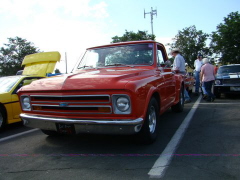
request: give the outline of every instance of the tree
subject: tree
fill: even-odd
[[[155,35],[150,34],[149,35],[147,31],[140,31],[139,29],[137,33],[136,33],[132,31],[129,31],[125,30],[125,32],[122,37],[116,36],[112,37],[112,41],[111,43],[121,42],[130,41],[145,40],[155,40]]]
[[[34,46],[32,42],[29,42],[25,39],[23,39],[19,37],[14,37],[16,38],[8,38],[9,43],[3,45],[6,47],[1,47],[0,50],[0,68],[1,70],[0,75],[5,76],[11,75],[15,75],[17,71],[22,69],[21,64],[25,56],[31,54],[39,52],[39,50]]]
[[[209,35],[205,33],[204,33],[200,30],[198,31],[194,25],[183,29],[182,31],[178,31],[178,33],[173,39],[173,43],[168,44],[172,50],[174,48],[179,48],[181,52],[181,53],[190,67],[193,68],[194,68],[194,61],[197,57],[198,53],[200,53],[204,55],[202,56],[206,56],[211,54],[210,49],[206,47],[206,41]]]
[[[59,69],[55,69],[55,73],[61,73]]]
[[[240,63],[240,14],[237,12],[233,12],[228,15],[228,16],[224,18],[224,23],[220,23],[217,27],[217,31],[213,32],[211,36],[211,41],[210,45],[213,50],[214,53],[222,55],[221,60],[223,64],[232,63]]]

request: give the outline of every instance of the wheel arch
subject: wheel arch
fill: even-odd
[[[144,120],[147,112],[148,107],[148,103],[149,104],[152,97],[154,97],[156,100],[158,104],[159,112],[160,114],[161,106],[161,97],[159,93],[155,87],[153,87],[149,89],[148,94],[146,99],[146,103],[144,111]]]
[[[2,130],[5,126],[7,123],[7,112],[5,107],[1,102],[0,104],[0,113],[2,113],[3,121],[0,126],[0,130]]]
[[[180,83],[177,83],[176,90],[176,96],[174,104],[177,104],[179,101],[180,97],[179,94],[180,96],[179,92],[181,91],[181,87],[183,87],[184,90],[185,87],[183,79],[177,81]]]
[[[6,121],[7,117],[7,112],[5,107],[1,102],[0,104],[0,110],[3,114],[3,116],[5,119]]]

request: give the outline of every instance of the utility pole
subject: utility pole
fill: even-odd
[[[151,16],[151,23],[152,35],[154,35],[153,32],[153,17],[155,14],[157,18],[157,7],[154,11],[152,7],[151,8],[151,12],[145,12],[145,8],[144,11],[144,19],[146,15],[146,14],[150,14]]]
[[[66,70],[66,75],[67,73],[67,53],[65,51],[65,58]]]

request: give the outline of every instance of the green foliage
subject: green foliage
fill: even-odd
[[[61,73],[59,69],[55,69],[55,73]]]
[[[210,46],[213,50],[214,53],[222,55],[221,59],[223,64],[231,63],[240,63],[240,14],[237,12],[233,12],[228,15],[229,16],[224,18],[224,23],[220,23],[217,27],[217,31],[212,33],[211,37],[212,39]]]
[[[116,36],[112,37],[112,41],[111,43],[123,42],[127,41],[131,41],[146,40],[155,40],[155,35],[149,34],[148,35],[147,31],[140,31],[139,29],[137,33],[136,33],[132,31],[128,31],[126,30],[124,34],[122,35],[124,36]]]
[[[197,58],[197,54],[200,53],[204,55],[202,56],[206,56],[211,54],[210,49],[206,47],[206,41],[209,35],[205,33],[204,33],[200,30],[198,31],[195,26],[192,26],[185,28],[181,31],[178,31],[178,34],[173,39],[173,43],[167,45],[170,45],[171,49],[175,48],[179,48],[181,52],[181,53],[190,67],[193,68],[194,68],[194,62]]]
[[[6,47],[1,47],[0,50],[0,71],[1,69],[0,75],[3,76],[15,75],[17,71],[22,69],[21,64],[25,56],[31,54],[39,52],[39,50],[35,47],[34,46],[32,42],[29,42],[25,39],[23,39],[19,37],[14,37],[16,38],[8,38],[9,43],[3,45]]]

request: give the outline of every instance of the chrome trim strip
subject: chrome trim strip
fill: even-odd
[[[71,104],[69,103],[74,104],[107,104],[111,101],[107,102],[73,102],[67,101],[69,102],[64,102],[54,101],[56,102],[52,101],[30,101],[33,103],[66,103]]]
[[[104,96],[108,96],[110,99],[110,95],[106,94],[107,95],[30,95],[30,97],[81,97],[96,96],[100,96],[100,97]]]
[[[221,85],[213,85],[216,87],[240,87],[240,84],[223,84]]]
[[[111,106],[107,106],[101,105],[103,106],[99,105],[101,106],[86,106],[82,105],[78,106],[72,105],[74,106],[65,106],[68,107],[94,107],[98,108],[101,107],[105,107],[109,108],[110,111],[108,112],[95,112],[97,111],[93,112],[73,112],[73,110],[67,110],[66,108],[65,112],[60,112],[48,110],[35,110],[32,108],[32,111],[35,112],[45,112],[59,114],[112,114],[112,108]],[[56,107],[61,107],[58,105],[49,105],[37,104],[33,104],[32,107],[34,106],[41,106]]]
[[[104,94],[100,95],[30,95],[30,97],[53,97],[64,98],[71,97],[69,98],[74,97],[107,97],[108,99],[108,101],[102,101],[104,102],[98,101],[100,102],[94,102],[94,100],[91,102],[80,102],[82,101],[76,102],[72,102],[75,103],[87,103],[85,104],[90,103],[110,103],[111,101],[111,96],[108,94],[104,95]],[[52,102],[46,101],[34,101],[32,102],[42,103],[40,102],[54,103],[55,101],[50,101]],[[57,101],[59,100],[55,100]]]
[[[66,123],[83,124],[101,124],[118,125],[135,125],[142,124],[143,122],[143,118],[139,118],[131,120],[132,119],[118,119],[104,120],[88,119],[90,120],[82,119],[69,119],[63,118],[49,117],[45,117],[33,115],[29,115],[21,113],[20,116],[23,120],[41,120],[50,122],[61,123]]]
[[[103,105],[70,105],[66,106],[63,107],[95,107],[97,108],[100,107],[107,107],[111,108],[111,106]],[[32,106],[45,106],[48,107],[46,106],[53,107],[62,107],[60,106],[59,106],[60,103],[63,103],[61,102],[59,103],[58,104],[58,105],[52,105],[46,104],[32,104]]]
[[[98,112],[62,112],[50,111],[36,110],[31,110],[34,112],[44,112],[42,113],[46,112],[44,113],[48,112],[46,113],[62,114],[112,114],[112,109],[110,109],[110,112],[105,112],[107,113],[102,112],[96,113]]]
[[[162,75],[175,74],[173,72],[161,72],[161,76]]]

